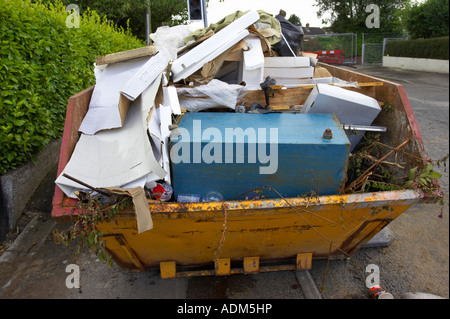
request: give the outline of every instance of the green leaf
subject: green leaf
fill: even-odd
[[[13,120],[14,125],[18,126],[22,126],[27,122],[24,120]]]
[[[95,237],[96,237],[94,232],[91,232],[88,237],[87,242],[87,244],[88,248],[92,248],[95,244]]]
[[[418,170],[418,167],[415,167],[409,171],[409,174],[408,179],[411,181],[415,179],[417,170]]]
[[[98,256],[99,260],[103,263],[106,263],[108,261],[109,257],[109,256],[105,251],[101,251]]]
[[[429,178],[434,179],[438,179],[442,177],[442,175],[438,173],[433,171],[434,172],[431,172],[428,176]]]

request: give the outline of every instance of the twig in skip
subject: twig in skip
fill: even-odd
[[[356,188],[360,186],[362,181],[364,181],[366,177],[371,171],[371,170],[383,161],[388,157],[395,152],[396,152],[404,146],[411,140],[407,138],[407,140],[388,153],[377,161],[371,166],[345,189],[345,192],[349,191]]]
[[[66,174],[61,175],[79,184],[100,194],[105,196],[110,197],[112,196],[112,193],[109,192],[104,190],[93,187],[77,179]]]

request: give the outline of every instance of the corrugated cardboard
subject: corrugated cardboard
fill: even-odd
[[[161,75],[136,101],[132,102],[123,127],[117,129],[101,131],[94,135],[82,134],[68,163],[61,174],[57,179],[56,183],[68,197],[76,198],[74,191],[85,188],[62,175],[66,174],[96,188],[120,187],[144,177],[153,172],[163,180],[167,173],[163,170],[155,158],[147,133],[147,118],[152,107],[161,82]]]

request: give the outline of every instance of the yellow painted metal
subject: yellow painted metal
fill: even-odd
[[[176,276],[176,263],[174,262],[161,262],[160,265],[160,270],[161,278],[164,279],[168,279],[175,278]]]
[[[217,259],[215,262],[216,275],[219,276],[223,276],[230,275],[231,271],[231,262],[230,258],[220,258],[222,259]]]
[[[257,273],[259,270],[259,264],[260,258],[258,257],[245,257],[244,260],[243,266],[244,268],[244,272],[249,274],[253,273]]]
[[[296,270],[307,270],[311,269],[312,265],[312,253],[302,253],[304,254],[299,254],[297,255],[296,264]]]
[[[177,266],[203,266],[211,268],[211,264],[218,259],[225,259],[234,262],[243,262],[246,256],[258,256],[261,261],[267,261],[291,258],[295,259],[298,254],[309,253],[314,258],[327,258],[329,254],[335,258],[349,256],[404,211],[423,197],[417,190],[362,194],[327,196],[312,198],[298,198],[251,201],[201,203],[149,203],[154,229],[138,235],[135,215],[133,211],[121,212],[111,223],[103,223],[98,226],[106,237],[121,234],[124,245],[116,240],[107,240],[106,245],[117,263],[129,268],[159,268],[161,262],[175,262]],[[217,275],[236,273],[229,265],[219,264]],[[260,271],[272,271],[268,268],[260,267]],[[298,267],[294,265],[286,267],[294,270]],[[215,274],[206,270],[206,275]],[[225,228],[225,211],[227,215]],[[237,273],[244,273],[240,269]]]

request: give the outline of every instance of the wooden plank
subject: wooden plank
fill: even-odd
[[[274,90],[274,97],[270,99],[270,107],[301,105],[305,102],[315,85],[306,85],[300,87],[294,88],[282,89],[281,86],[271,86]],[[353,86],[349,87],[341,87],[344,89],[356,92],[375,98],[375,87],[383,85],[383,82],[362,82],[356,84],[357,88]],[[262,90],[254,90],[247,93],[241,101],[236,104],[244,103],[248,106],[255,102],[264,105],[266,105],[264,91]]]
[[[119,52],[106,55],[102,56],[96,57],[96,66],[101,65],[115,63],[129,60],[142,57],[155,55],[158,52],[155,46],[152,45],[126,51]]]
[[[270,105],[269,108],[270,110],[275,111],[279,111],[290,110],[291,108],[290,106],[282,105],[273,105],[275,106]]]
[[[274,90],[274,97],[270,99],[270,105],[283,105],[287,106],[296,105],[303,105],[309,95],[311,91],[314,86],[306,88],[302,87],[286,89],[278,89]],[[256,90],[254,91],[249,91],[244,97],[238,104],[244,103],[248,106],[255,102],[262,105],[266,105],[264,90]]]

